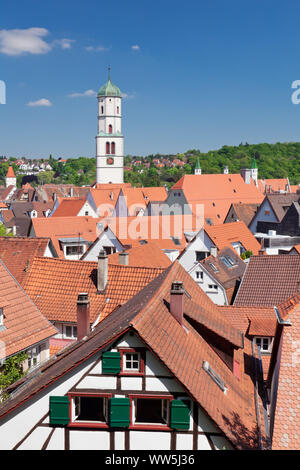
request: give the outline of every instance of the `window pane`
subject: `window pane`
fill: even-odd
[[[162,413],[162,399],[146,399],[136,399],[136,423],[154,423],[165,424],[165,420]]]
[[[77,405],[76,409],[80,411],[80,414],[77,416],[76,421],[96,421],[105,422],[104,408],[105,410],[104,403],[105,398],[101,397],[79,397],[80,402],[80,406]]]

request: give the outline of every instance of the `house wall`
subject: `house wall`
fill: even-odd
[[[80,210],[77,215],[78,216],[90,216],[94,218],[96,218],[98,217],[97,213],[92,207],[89,203],[90,202],[85,202],[85,203]]]
[[[277,217],[276,217],[272,208],[268,201],[268,200],[265,199],[259,208],[254,218],[250,224],[249,228],[253,235],[257,232],[257,223],[260,222],[278,222]]]
[[[143,425],[143,429],[123,428],[101,428],[91,425],[85,426],[81,423],[74,423],[65,427],[57,427],[49,424],[49,397],[65,395],[69,393],[89,393],[99,394],[108,393],[114,397],[129,397],[133,394],[148,395],[160,397],[189,398],[187,393],[160,361],[150,351],[146,349],[144,343],[135,335],[128,333],[110,347],[111,351],[121,348],[144,348],[145,368],[143,376],[115,376],[102,374],[102,362],[100,353],[96,354],[35,396],[0,422],[1,432],[0,449],[63,450],[198,450],[232,448],[229,442],[196,402],[191,400],[190,426],[188,430],[172,430],[166,426],[155,429],[153,425]]]
[[[189,273],[193,279],[209,297],[216,305],[228,305],[227,297],[225,289],[220,285],[216,279],[209,275],[202,267],[200,263],[196,263],[189,272]],[[199,279],[197,276],[197,272],[203,272],[203,279]],[[217,285],[217,289],[208,287],[212,285]]]
[[[86,255],[83,260],[86,261],[97,261],[100,250],[104,247],[114,247],[116,248],[116,252],[119,252],[124,251],[123,245],[115,238],[112,232],[108,231],[104,232],[103,232],[98,240],[95,244],[89,251]]]

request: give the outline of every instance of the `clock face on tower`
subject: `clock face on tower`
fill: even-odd
[[[114,163],[114,159],[112,157],[108,157],[110,158],[107,158],[106,163],[109,165],[113,165]]]

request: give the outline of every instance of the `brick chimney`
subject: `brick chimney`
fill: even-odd
[[[79,341],[83,339],[89,333],[90,329],[90,303],[89,298],[87,293],[80,293],[78,294],[77,305],[77,338]]]
[[[120,253],[119,254],[119,264],[122,265],[129,265],[129,253],[127,252],[122,252]]]
[[[97,281],[97,288],[98,292],[100,292],[104,291],[107,285],[108,277],[108,257],[105,251],[106,250],[101,249],[98,256],[98,260]]]
[[[176,281],[172,283],[170,294],[170,312],[178,322],[179,322],[181,326],[183,322],[184,302],[184,294],[185,292],[182,281]]]

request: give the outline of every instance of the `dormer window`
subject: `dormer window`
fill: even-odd
[[[270,337],[255,337],[255,342],[258,348],[259,347],[261,351],[261,353],[271,353],[272,347],[272,338]]]

